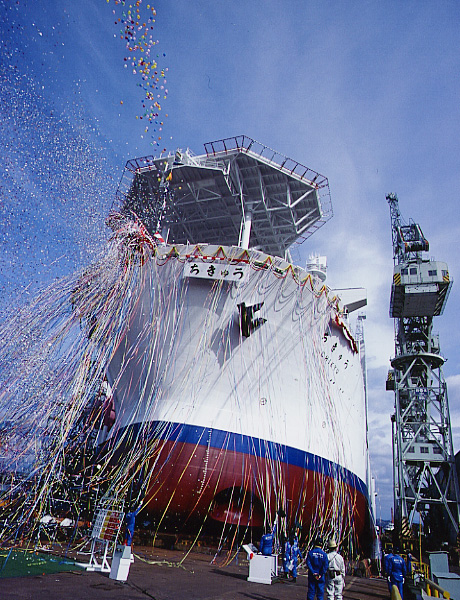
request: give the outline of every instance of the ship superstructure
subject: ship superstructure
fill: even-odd
[[[284,257],[292,244],[308,237],[333,216],[328,182],[325,177],[245,136],[205,144],[206,154],[196,156],[188,149],[163,158],[146,157],[132,160],[127,163],[118,194],[124,211],[129,214],[135,213],[150,232],[155,233],[160,229],[164,240],[176,244],[197,244],[202,243],[258,249],[270,255]]]

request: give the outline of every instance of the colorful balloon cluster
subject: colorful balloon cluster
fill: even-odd
[[[168,68],[160,68],[157,61],[159,54],[154,57],[155,47],[159,42],[153,38],[153,32],[156,14],[155,8],[149,4],[146,5],[147,14],[142,14],[142,0],[127,4],[126,0],[114,0],[116,5],[120,5],[123,9],[122,15],[116,19],[115,25],[121,25],[120,38],[126,42],[126,54],[124,58],[125,68],[132,68],[132,73],[143,80],[137,85],[142,88],[144,95],[142,102],[143,112],[135,118],[148,120],[143,133],[150,133],[152,140],[151,145],[158,147],[162,145],[162,133],[164,122],[160,116],[162,108],[161,101],[166,99],[168,93],[166,75]],[[112,13],[116,16],[116,9]]]

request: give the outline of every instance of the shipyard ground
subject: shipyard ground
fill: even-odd
[[[296,583],[276,581],[270,585],[248,582],[248,561],[244,558],[225,567],[219,558],[212,564],[212,556],[191,552],[181,566],[177,566],[184,555],[180,552],[136,546],[135,552],[137,556],[130,568],[127,582],[123,583],[109,578],[108,574],[78,570],[23,577],[0,578],[0,599],[11,600],[175,600],[305,600],[307,592],[307,578],[305,569],[300,571]],[[387,583],[382,579],[371,579],[349,576],[346,580],[346,586],[343,597],[347,600],[389,599]]]

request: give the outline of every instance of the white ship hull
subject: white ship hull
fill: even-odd
[[[334,526],[344,533],[350,528],[359,535],[365,525],[368,495],[368,461],[365,399],[363,377],[357,346],[338,317],[337,308],[318,279],[285,262],[254,250],[231,247],[177,245],[161,247],[142,266],[136,306],[128,328],[107,371],[114,396],[116,419],[109,435],[112,442],[130,438],[125,443],[139,443],[139,437],[158,440],[155,466],[147,497],[148,507],[161,518],[175,523],[206,518],[240,524],[263,525],[280,509],[286,510],[288,522],[323,528],[326,521],[334,518]],[[245,310],[247,331],[240,321]],[[246,309],[255,305],[254,315]]]

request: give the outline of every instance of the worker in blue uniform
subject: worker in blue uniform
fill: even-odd
[[[410,550],[407,550],[406,553],[406,560],[407,574],[410,578],[411,577],[412,571],[412,562],[414,562],[416,560],[414,556],[411,554]]]
[[[263,535],[261,539],[259,551],[264,555],[269,557],[272,553],[274,536],[273,533],[267,532],[267,533]]]
[[[126,522],[125,545],[131,547],[134,534],[135,522],[136,517],[142,507],[138,507],[137,509],[132,509],[127,513],[125,518]]]
[[[388,574],[388,565],[390,560],[393,556],[393,549],[394,548],[390,547],[388,549],[388,553],[384,555],[384,563],[383,561],[384,574],[387,578],[388,582],[388,587],[390,594],[391,592],[391,585]]]
[[[291,581],[295,583],[297,576],[297,572],[298,558],[302,559],[302,557],[298,542],[297,536],[292,532],[288,541],[286,541],[285,549],[285,553],[283,563],[285,574],[287,578],[291,578]]]
[[[328,567],[328,559],[327,554],[321,549],[322,542],[321,538],[317,537],[314,542],[314,546],[307,555],[306,564],[308,571],[308,587],[307,600],[314,600],[315,596],[319,600],[323,600],[324,598],[325,577]]]
[[[283,572],[285,577],[288,578],[289,574],[288,561],[289,563],[290,557],[290,545],[289,538],[285,539],[284,544],[282,542],[283,554],[282,558],[283,568]],[[283,537],[284,539],[284,534]]]
[[[395,552],[388,561],[387,570],[387,574],[389,579],[390,587],[390,592],[392,586],[395,585],[398,589],[402,600],[403,600],[403,585],[407,570],[406,569],[406,564],[403,558],[399,554],[399,550],[395,547]]]

